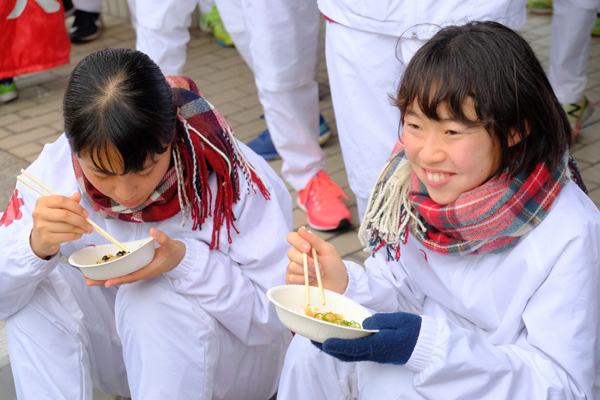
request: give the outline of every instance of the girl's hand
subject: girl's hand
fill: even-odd
[[[33,227],[30,238],[30,244],[33,251],[37,256],[43,259],[56,254],[59,250],[62,243],[73,241],[81,238],[83,234],[88,234],[92,232],[93,228],[86,220],[90,213],[80,205],[81,193],[75,193],[69,197],[59,196],[58,195],[41,197],[37,200],[35,209],[32,213],[33,221]]]
[[[311,249],[315,247],[318,257],[318,261],[322,276],[321,280],[323,287],[338,293],[343,294],[346,290],[348,283],[348,275],[346,267],[341,258],[333,246],[316,235],[305,230],[302,226],[297,232],[292,232],[287,235],[288,242],[293,246],[288,252],[289,263],[286,272],[286,284],[305,284],[303,260],[303,253],[307,253],[308,257],[308,269],[309,281],[311,286],[317,286],[316,273]]]
[[[334,338],[328,339],[321,344],[314,342],[312,343],[325,352],[343,361],[349,362],[370,361],[385,364],[404,365],[409,359],[416,345],[421,329],[422,319],[419,315],[401,312],[394,313],[382,313],[376,314],[364,320],[363,329],[376,330],[380,331],[367,336],[356,339],[342,339]]]
[[[107,280],[96,280],[88,279],[87,286],[102,286],[109,287],[114,285],[118,285],[132,283],[140,280],[149,279],[174,269],[182,260],[186,252],[186,247],[183,242],[169,238],[166,234],[155,228],[150,228],[150,234],[161,247],[155,249],[155,254],[153,260],[148,264],[142,268],[127,275]]]

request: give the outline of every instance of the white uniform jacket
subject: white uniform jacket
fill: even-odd
[[[101,218],[83,198],[80,204],[90,212],[90,218],[122,243],[149,237],[149,228],[154,227],[166,233],[172,239],[179,240],[186,244],[186,254],[178,266],[166,274],[176,291],[182,294],[196,297],[203,308],[246,345],[262,345],[271,343],[275,337],[289,331],[279,322],[273,306],[266,297],[266,291],[273,286],[284,284],[287,248],[286,235],[292,229],[291,198],[283,182],[265,162],[240,143],[249,160],[264,180],[272,198],[267,201],[259,192],[246,195],[246,180],[240,175],[241,198],[233,207],[238,235],[231,229],[232,243],[228,243],[226,226],[220,229],[220,250],[209,250],[212,232],[212,217],[208,217],[201,230],[191,230],[191,219],[181,228],[182,213],[164,221],[153,223],[136,223]],[[39,195],[31,189],[17,182],[18,197],[23,203],[19,210],[23,216],[0,228],[0,319],[5,319],[18,311],[28,303],[40,282],[52,274],[59,261],[59,254],[46,261],[39,258],[31,251],[29,239],[32,228],[32,213]],[[54,143],[46,146],[38,159],[28,168],[29,172],[59,194],[67,196],[79,191],[72,165],[70,147],[64,134]],[[74,252],[91,244],[106,244],[107,240],[94,231],[78,240],[61,245],[60,254],[68,258]],[[209,179],[212,193],[216,193],[214,173]],[[56,287],[57,292],[68,300],[69,294]]]
[[[452,25],[461,25],[472,20],[483,20],[499,22],[513,29],[519,29],[526,21],[526,11],[523,0],[495,0],[491,1],[471,0],[410,0],[406,1],[398,0],[318,0],[319,9],[327,17],[340,24],[359,30],[396,37],[402,36],[416,38],[423,40],[428,39],[439,30],[439,26]]]
[[[600,399],[600,344],[599,340],[600,296],[600,213],[594,204],[573,182],[569,182],[555,201],[550,212],[540,225],[522,237],[514,249],[498,254],[472,255],[460,257],[443,256],[428,249],[411,235],[401,249],[401,259],[396,262],[388,262],[384,251],[366,261],[366,271],[357,264],[346,262],[349,270],[349,284],[345,295],[378,312],[405,311],[423,315],[422,325],[418,342],[406,366],[394,366],[371,363],[357,363],[360,398],[443,399]]]

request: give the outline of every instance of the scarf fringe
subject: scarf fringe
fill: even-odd
[[[193,221],[193,230],[200,229],[208,216],[213,216],[213,229],[210,249],[218,249],[220,244],[220,230],[222,226],[226,225],[228,242],[232,244],[231,229],[240,234],[234,223],[236,219],[233,213],[232,207],[240,198],[240,187],[237,166],[243,171],[247,184],[247,193],[250,194],[250,187],[256,193],[257,189],[269,201],[270,194],[264,181],[249,162],[241,151],[231,129],[228,127],[222,131],[221,135],[215,134],[203,135],[179,114],[179,119],[185,132],[181,140],[178,144],[177,152],[183,155],[185,171],[193,171],[192,175],[180,183],[181,192]],[[214,201],[214,211],[210,206],[213,200],[213,194],[208,183],[209,175],[212,170],[216,174],[217,184],[217,191]],[[194,201],[190,201],[186,195],[193,192]]]
[[[390,252],[397,254],[399,250],[398,243],[406,239],[408,232],[407,228],[411,220],[415,222],[423,232],[427,230],[420,220],[419,216],[413,213],[411,203],[409,198],[410,182],[413,170],[408,160],[403,156],[403,151],[392,156],[385,165],[370,196],[367,209],[359,230],[359,238],[366,251],[371,251],[375,252],[384,246],[388,246],[388,257],[392,256]]]

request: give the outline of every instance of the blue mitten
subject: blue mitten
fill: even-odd
[[[326,340],[323,344],[312,342],[323,351],[343,361],[355,362],[360,361],[370,361],[387,364],[403,365],[408,361],[416,345],[420,331],[422,318],[418,315],[401,312],[395,313],[382,313],[376,314],[364,320],[363,329],[379,330],[379,332],[360,338],[347,340],[334,338]]]

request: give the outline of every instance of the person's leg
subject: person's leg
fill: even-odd
[[[100,13],[102,9],[102,4],[103,0],[75,0],[75,9],[91,13]]]
[[[84,43],[92,41],[99,37],[103,28],[103,23],[101,15],[102,4],[102,0],[77,0],[75,3],[75,8],[73,11],[75,18],[72,26],[68,30],[70,39],[72,43]]]
[[[199,5],[200,13],[202,13],[202,14],[211,12],[213,8],[214,5],[215,7],[215,0],[199,0],[198,5]]]
[[[598,7],[589,9],[580,7],[574,0],[554,0],[554,13],[552,23],[552,38],[550,58],[550,67],[548,77],[558,98],[561,103],[575,103],[583,99],[587,80],[586,70],[591,44],[591,32],[594,26]]]
[[[60,263],[49,277],[41,282],[31,301],[21,310],[6,320],[6,329],[9,351],[18,399],[91,399],[94,386],[107,393],[129,397],[129,392],[120,342],[117,336],[114,320],[114,300],[116,296],[116,288],[87,287],[78,269]]]
[[[325,169],[326,154],[318,144],[319,131],[318,83],[314,81],[306,85],[291,90],[281,91],[259,90],[259,97],[264,109],[265,118],[275,147],[283,162],[281,172],[284,179],[298,191],[302,190],[319,171]]]
[[[186,45],[190,38],[188,28],[191,23],[191,14],[197,5],[197,1],[187,0],[172,0],[168,1],[156,0],[128,0],[129,5],[132,16],[132,22],[136,31],[136,49],[145,53],[158,64],[165,75],[181,75],[186,59],[187,50]]]
[[[116,303],[117,329],[123,344],[123,352],[133,399],[174,399],[269,398],[275,391],[284,356],[289,340],[282,334],[269,346],[246,346],[225,329],[216,319],[204,311],[196,298],[175,292],[168,278],[161,276],[155,278],[120,287]]]
[[[356,195],[359,215],[362,220],[372,188],[399,137],[400,114],[398,108],[393,105],[390,96],[395,96],[405,66],[398,58],[407,64],[414,52],[424,41],[413,39],[402,39],[397,52],[398,38],[365,32],[334,23],[327,23],[326,40],[326,57],[334,109],[340,142],[350,186]]]
[[[358,399],[358,389],[356,363],[344,363],[319,350],[306,338],[296,335],[292,341],[285,358],[278,391],[278,398],[289,400],[317,399],[322,400],[347,400]]]
[[[318,59],[319,15],[316,2],[290,2],[285,0],[271,1],[217,0],[217,6],[220,10],[226,28],[230,33],[239,52],[254,72],[259,98],[263,107],[268,130],[247,145],[268,160],[280,154],[283,161],[282,172],[283,178],[299,192],[310,193],[314,196],[301,195],[301,206],[308,212],[308,222],[314,229],[327,230],[350,226],[351,214],[341,200],[343,193],[339,187],[331,182],[325,172],[326,153],[319,147],[320,119],[318,108],[318,85],[315,72]]]

